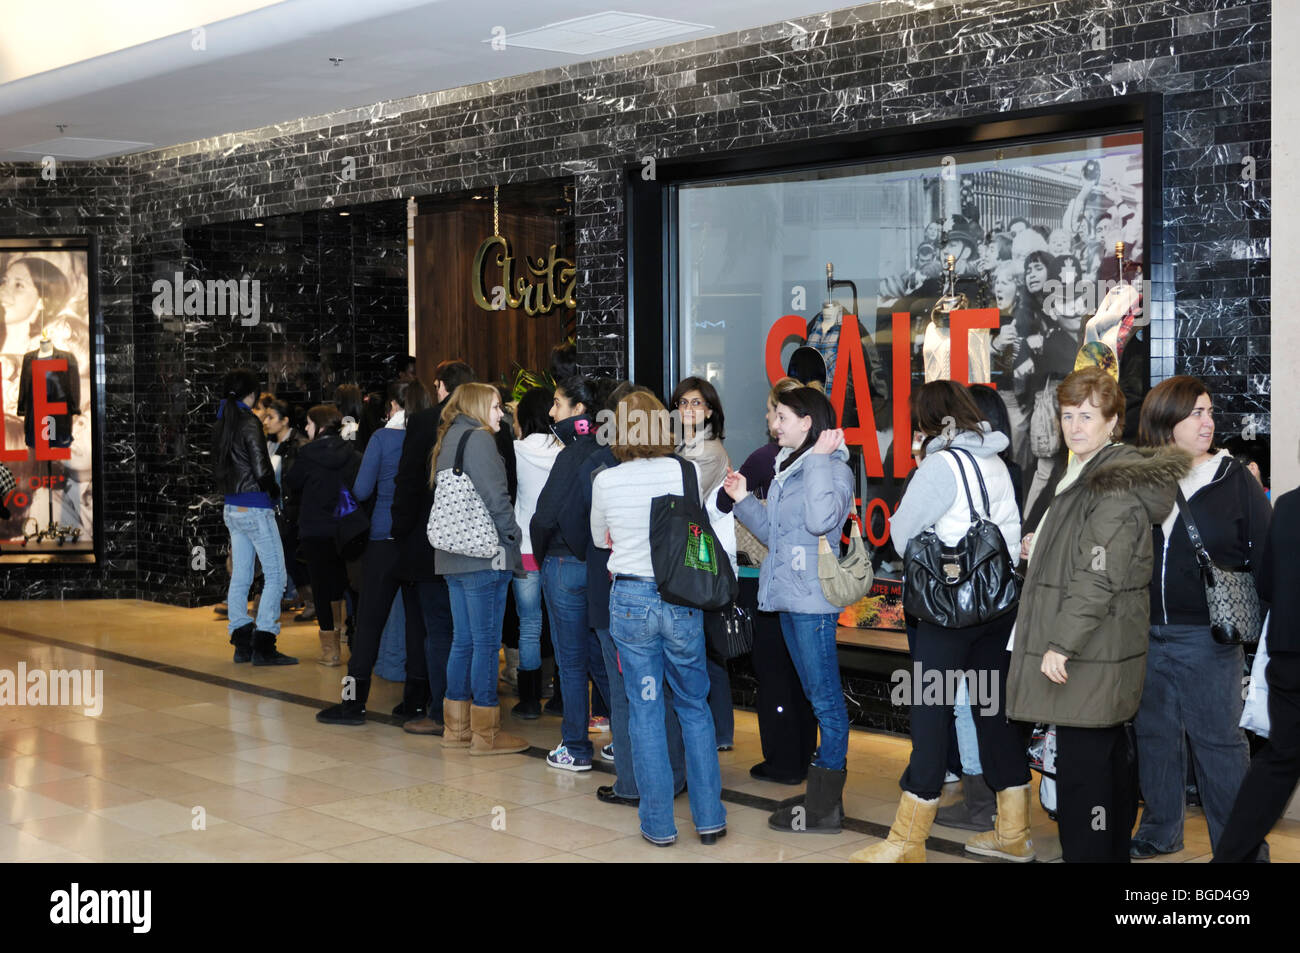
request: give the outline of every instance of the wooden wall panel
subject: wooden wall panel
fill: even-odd
[[[575,312],[560,308],[547,315],[528,316],[522,309],[488,312],[474,304],[472,263],[479,244],[493,232],[491,202],[468,200],[419,213],[415,223],[416,281],[416,356],[420,378],[431,384],[435,367],[441,360],[457,358],[467,361],[481,380],[496,383],[504,377],[513,383],[516,364],[534,371],[548,368],[551,349],[565,340]],[[504,202],[499,214],[501,233],[509,239],[515,262],[514,276],[525,274],[523,255],[536,259],[547,255],[552,242],[559,246],[559,254],[573,260],[572,246],[565,247],[565,220],[558,216],[507,208]],[[500,270],[484,264],[486,289],[501,283]]]

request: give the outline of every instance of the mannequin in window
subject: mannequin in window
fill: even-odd
[[[833,381],[837,365],[844,309],[837,301],[824,301],[820,312],[809,322],[806,345],[815,349],[821,354],[826,363],[825,392],[829,398],[833,393]],[[882,363],[871,336],[863,325],[859,315],[859,342],[870,391],[870,398],[877,428],[889,429],[892,412],[889,397],[889,386]],[[858,426],[857,406],[852,377],[847,381],[845,401],[840,426],[845,427]]]
[[[63,370],[43,370],[46,403],[64,405],[64,413],[49,415],[51,426],[47,436],[50,447],[66,448],[71,446],[73,437],[72,416],[80,414],[80,372],[77,360],[73,353],[56,349],[48,335],[43,330],[37,348],[24,354],[21,367],[17,413],[24,421],[24,436],[27,447],[37,447],[37,422],[33,415],[35,410],[33,364],[35,360],[67,361]]]
[[[923,340],[924,380],[928,383],[938,380],[951,379],[951,346],[949,315],[953,310],[963,310],[969,307],[967,295],[956,292],[955,258],[951,255],[947,260],[949,264],[947,290],[932,307]],[[972,329],[967,333],[968,349],[968,381],[958,382],[988,384],[991,379],[991,343],[988,329]]]

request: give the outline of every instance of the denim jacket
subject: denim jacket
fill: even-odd
[[[762,565],[759,583],[759,608],[765,611],[828,614],[842,611],[824,598],[817,572],[819,535],[828,535],[837,553],[839,533],[852,508],[854,491],[847,449],[842,447],[830,454],[803,453],[784,473],[779,467],[793,452],[784,447],[776,460],[777,471],[764,504],[750,494],[734,507],[735,514],[769,550],[769,555]]]

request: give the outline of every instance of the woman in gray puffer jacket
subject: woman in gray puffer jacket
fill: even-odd
[[[759,608],[779,614],[785,642],[820,726],[820,744],[808,773],[807,796],[788,800],[768,820],[772,828],[786,831],[836,833],[842,828],[842,801],[848,740],[848,718],[839,674],[835,635],[840,609],[824,597],[817,572],[819,538],[826,535],[836,551],[843,525],[853,508],[854,487],[842,430],[834,429],[835,415],[828,399],[816,389],[801,387],[779,394],[774,428],[781,449],[776,457],[775,472],[765,505],[749,494],[744,476],[730,469],[722,486],[735,503],[735,514],[770,551],[762,567],[759,584]]]

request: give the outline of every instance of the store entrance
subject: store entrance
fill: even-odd
[[[437,362],[452,356],[466,361],[484,381],[513,385],[520,371],[539,372],[547,369],[551,349],[571,336],[576,322],[575,226],[572,206],[573,184],[566,180],[487,187],[451,196],[440,195],[419,200],[414,235],[416,352],[421,379],[432,380]]]

